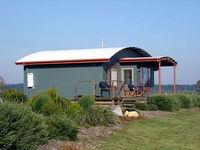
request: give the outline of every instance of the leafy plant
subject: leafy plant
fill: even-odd
[[[102,126],[112,126],[116,124],[117,122],[117,116],[109,109],[103,106],[94,106],[96,105],[92,106],[90,109],[84,110],[83,110],[76,116],[76,120],[78,121],[80,125],[84,125],[99,126],[99,125]]]
[[[49,96],[52,100],[56,100],[59,96],[60,98],[60,94],[57,88],[48,88],[47,90],[43,91],[44,94]]]
[[[49,116],[53,114],[62,114],[63,112],[62,107],[58,104],[51,101],[49,101],[45,102],[42,106],[41,111],[41,113],[47,116]]]
[[[3,96],[3,92],[5,88],[5,84],[4,80],[0,75],[0,102],[2,100]]]
[[[191,95],[187,94],[177,94],[176,96],[180,103],[181,108],[189,108],[193,107],[193,101]]]
[[[33,108],[33,110],[41,113],[45,113],[45,115],[50,115],[51,112],[53,115],[54,111],[53,110],[60,113],[62,110],[62,112],[66,112],[70,104],[70,101],[68,99],[64,98],[59,95],[59,91],[57,89],[53,88],[50,88],[46,90],[38,93],[33,96],[27,103],[28,104]],[[46,102],[48,102],[48,104],[45,104]],[[44,104],[46,105],[43,107]],[[49,104],[49,106],[47,105]]]
[[[47,132],[45,123],[43,117],[35,113],[28,107],[24,104],[20,104],[12,103],[14,104],[8,103],[10,104],[4,103],[0,103],[0,148],[3,150],[19,149],[22,150],[32,149],[36,147],[38,145],[47,141]]]
[[[54,114],[55,115],[53,115],[47,120],[49,135],[50,138],[58,139],[63,140],[75,140],[77,139],[78,129],[77,125],[71,120],[68,117]]]
[[[83,109],[86,110],[91,108],[95,103],[95,101],[93,97],[89,95],[86,95],[82,96],[78,102]]]
[[[194,94],[194,97],[192,97],[196,99],[196,104],[195,105],[196,107],[200,107],[200,95],[198,94]]]
[[[69,104],[68,108],[66,112],[66,116],[67,115],[71,118],[77,117],[75,116],[77,115],[82,111],[82,107],[77,103],[70,103],[70,106]]]
[[[56,97],[58,98],[54,99],[54,103],[55,103],[59,104],[63,111],[64,112],[66,112],[69,108],[69,107],[71,104],[70,100],[66,98],[62,97],[58,96],[60,97]]]
[[[180,105],[178,101],[175,96],[171,95],[153,95],[155,96],[150,96],[148,99],[148,105],[149,105],[151,110],[155,110],[156,108],[156,110],[169,111],[174,111],[179,109],[180,107]]]
[[[25,103],[28,99],[28,97],[20,91],[19,91],[15,89],[11,89],[9,90],[5,90],[3,93],[3,101],[8,102],[10,102],[15,103],[13,102],[18,103]]]
[[[139,102],[139,101],[135,103],[135,108],[139,109],[140,110],[148,110],[149,108],[148,104],[144,102]]]
[[[51,98],[48,96],[44,95],[39,97],[35,100],[35,102],[33,106],[33,110],[37,112],[41,112],[42,108],[44,104],[51,101]]]

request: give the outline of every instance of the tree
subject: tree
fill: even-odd
[[[2,95],[5,88],[5,84],[4,80],[0,75],[0,102],[2,99]]]
[[[196,84],[197,88],[200,89],[200,80],[198,80]]]

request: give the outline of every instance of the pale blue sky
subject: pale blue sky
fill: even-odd
[[[23,82],[23,67],[14,64],[16,60],[26,55],[39,50],[69,49],[92,48],[100,47],[102,38],[105,42],[105,47],[136,46],[144,49],[154,56],[170,56],[178,62],[177,73],[177,83],[182,84],[193,84],[200,79],[200,6],[200,0],[98,0],[20,0],[0,0],[0,76],[4,77],[6,83],[16,83]],[[163,75],[162,82],[165,84],[172,83],[172,68],[163,69]]]

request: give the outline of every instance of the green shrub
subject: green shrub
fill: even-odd
[[[38,93],[33,96],[27,103],[28,104],[31,106],[34,111],[41,112],[41,110],[43,106],[46,102],[49,102],[50,104],[53,108],[48,107],[47,103],[44,107],[42,112],[46,114],[44,115],[50,115],[51,111],[53,115],[53,110],[60,112],[60,107],[62,111],[62,112],[66,112],[70,104],[70,101],[68,99],[64,98],[59,95],[59,91],[57,89],[53,88],[50,88],[46,90]]]
[[[11,90],[7,90],[3,91],[3,101],[5,102],[20,103],[25,103],[28,99],[28,97],[20,91],[19,91],[15,89],[9,89]]]
[[[69,104],[68,108],[66,112],[66,115],[72,118],[73,118],[77,115],[82,111],[82,107],[77,103],[70,103],[70,106]]]
[[[37,112],[41,112],[41,110],[44,104],[51,101],[51,98],[45,95],[38,97],[35,101],[33,105],[33,110]]]
[[[139,101],[135,103],[135,108],[139,109],[140,110],[148,110],[149,108],[148,104],[144,102],[139,102]]]
[[[103,106],[94,106],[96,105],[92,106],[90,109],[84,110],[82,110],[78,115],[77,113],[76,120],[80,123],[78,124],[83,125],[100,126],[112,126],[116,124],[117,122],[117,116],[109,109]]]
[[[168,111],[172,111],[179,110],[180,106],[180,105],[177,99],[174,95],[155,95],[148,98],[148,103],[151,110],[157,110]]]
[[[35,103],[36,100],[37,102],[37,99],[44,95],[42,92],[39,92],[37,93],[30,98],[26,103],[27,104],[31,106],[33,110],[33,108]]]
[[[194,106],[194,104],[192,98],[190,94],[177,94],[176,96],[178,99],[180,103],[180,107],[183,108],[190,108]]]
[[[42,106],[41,111],[41,113],[47,116],[49,116],[53,114],[62,114],[63,112],[62,107],[58,104],[51,101],[49,101],[45,102]]]
[[[82,96],[78,102],[80,105],[84,110],[89,109],[95,104],[95,101],[93,97],[89,95],[86,95]]]
[[[5,150],[11,149],[20,150],[34,149],[36,146],[43,143],[47,141],[47,134],[45,122],[43,117],[39,115],[34,113],[31,109],[23,104],[14,104],[0,103],[0,149]]]
[[[65,116],[58,115],[54,114],[56,115],[52,115],[47,121],[48,126],[49,136],[51,138],[62,140],[75,140],[77,139],[78,129],[77,125],[71,120]]]
[[[47,95],[53,100],[55,100],[60,97],[60,94],[58,89],[56,88],[48,88],[47,90],[43,91],[44,96],[45,95]]]
[[[195,94],[196,102],[196,107],[200,107],[200,95],[199,94]]]
[[[200,107],[200,95],[196,94],[190,94],[190,96],[192,100],[192,105],[195,107]]]
[[[148,106],[149,106],[149,110],[158,111],[159,109],[157,105],[155,104],[149,103]]]
[[[62,109],[63,112],[66,112],[67,111],[69,106],[70,106],[71,103],[70,100],[63,97],[59,97],[61,96],[57,97],[58,98],[54,99],[54,103],[59,104]]]

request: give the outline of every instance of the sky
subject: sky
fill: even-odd
[[[50,50],[92,48],[97,48],[101,47],[101,40],[104,39],[104,47],[120,47],[129,46],[139,47],[147,51],[153,56],[170,56],[178,62],[177,71],[177,84],[195,84],[200,78],[200,0],[111,0],[0,0],[0,76],[2,76],[7,84],[14,83],[23,83],[23,66],[16,66],[15,61],[31,53],[43,50]],[[173,67],[162,68],[162,84],[173,84]]]

